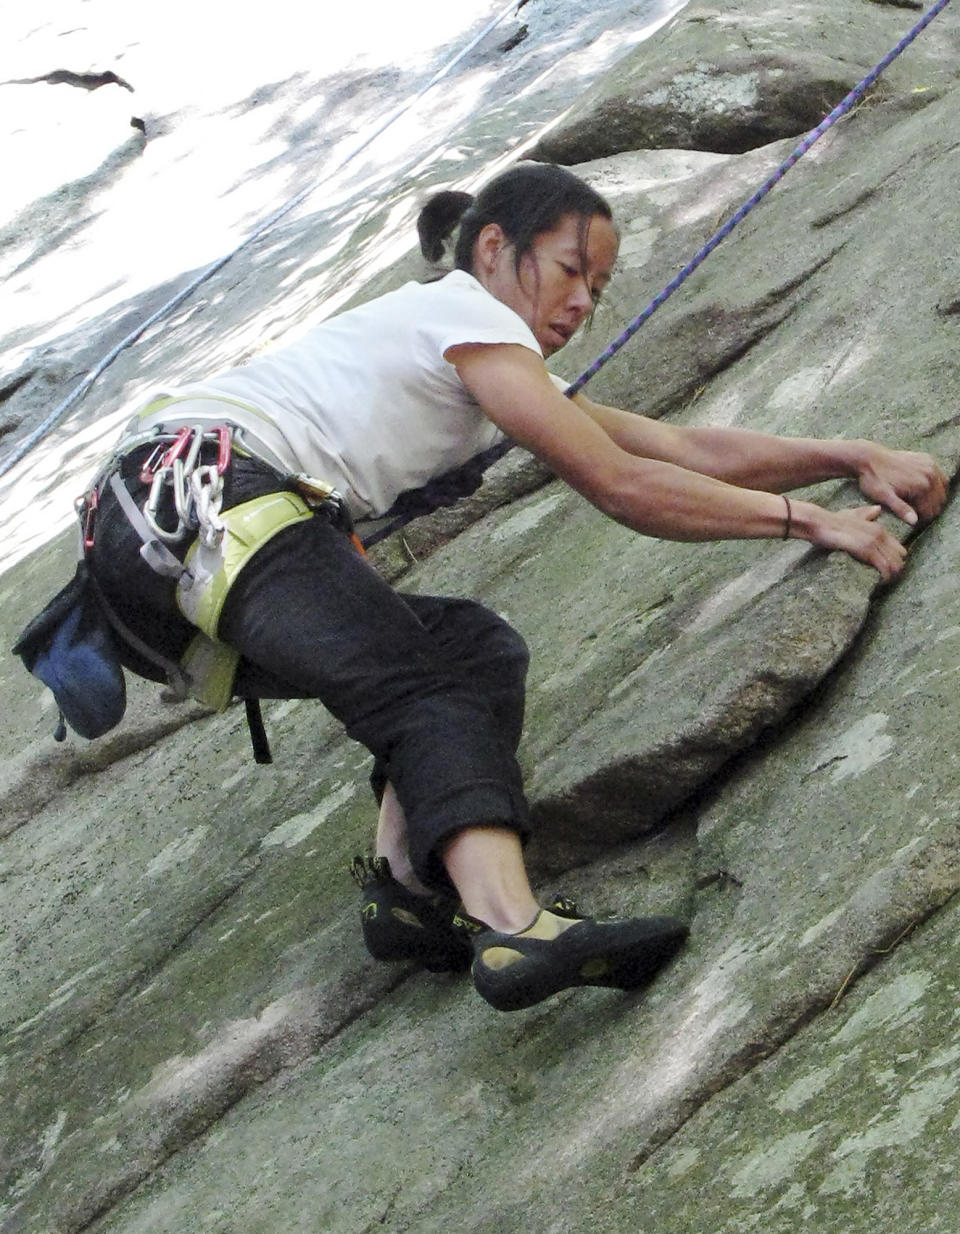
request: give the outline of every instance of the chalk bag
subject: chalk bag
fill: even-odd
[[[20,657],[28,670],[50,688],[60,710],[60,721],[54,734],[56,740],[63,741],[66,735],[65,723],[86,740],[97,738],[116,726],[123,717],[126,704],[125,680],[112,631],[100,606],[86,563],[81,560],[73,578],[24,629],[12,652]]]

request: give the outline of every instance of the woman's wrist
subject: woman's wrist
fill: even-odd
[[[876,450],[876,445],[865,439],[836,439],[830,442],[836,465],[836,478],[843,478],[858,479],[868,462],[868,457],[871,450]]]
[[[824,508],[814,503],[781,495],[781,501],[789,504],[789,519],[786,506],[783,511],[781,538],[814,541],[828,513]]]

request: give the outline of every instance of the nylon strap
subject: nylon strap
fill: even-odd
[[[140,552],[141,557],[154,571],[166,577],[180,579],[189,573],[187,568],[162,542],[152,531],[138,506],[122,481],[118,472],[114,471],[109,480],[110,487],[128,520],[138,534],[143,543]]]
[[[186,563],[188,568],[180,578],[176,595],[178,606],[186,618],[212,639],[216,639],[220,614],[231,586],[243,568],[262,547],[281,531],[295,523],[313,518],[315,513],[298,494],[284,490],[252,499],[222,512],[219,516],[226,529],[215,545],[206,545],[198,538],[187,552]]]

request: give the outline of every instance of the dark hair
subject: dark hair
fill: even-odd
[[[474,246],[481,230],[490,223],[498,224],[514,248],[514,259],[518,275],[522,258],[531,251],[536,237],[557,227],[564,216],[575,215],[582,219],[581,248],[585,248],[587,223],[596,214],[612,222],[612,209],[600,194],[564,167],[536,162],[522,162],[505,171],[485,186],[475,199],[464,193],[449,191],[436,194],[421,211],[417,224],[422,254],[434,263],[441,259],[444,245],[459,221],[460,229],[454,252],[454,267],[472,273]]]

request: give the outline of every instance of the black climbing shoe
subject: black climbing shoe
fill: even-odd
[[[465,971],[471,963],[471,946],[463,932],[453,927],[453,918],[458,906],[454,899],[418,895],[408,890],[391,875],[388,859],[380,857],[365,860],[356,856],[351,866],[351,873],[362,892],[361,921],[364,940],[368,950],[375,959],[386,961],[414,960],[432,972]]]
[[[548,910],[542,910],[529,928],[514,935],[497,931],[461,912],[456,917],[457,926],[471,934],[474,955],[473,976],[477,992],[497,1010],[510,1011],[529,1007],[565,988],[587,985],[631,989],[650,983],[663,966],[676,954],[688,936],[688,927],[677,919],[664,916],[605,921],[584,918],[570,900],[559,900]],[[573,920],[567,927],[563,919]]]

